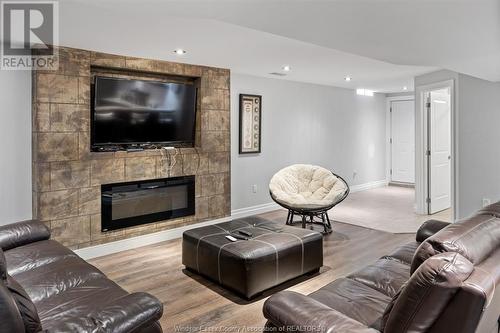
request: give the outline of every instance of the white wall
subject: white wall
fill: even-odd
[[[459,199],[459,217],[465,217],[469,216],[482,207],[482,198],[488,198],[493,202],[500,200],[500,132],[499,128],[500,120],[500,83],[495,83],[465,75],[459,74],[459,103],[458,145],[459,159],[458,163],[459,175],[458,179]]]
[[[373,97],[357,96],[354,90],[243,75],[231,74],[231,162],[232,210],[250,207],[271,202],[268,191],[268,183],[273,174],[285,166],[296,163],[306,163],[317,164],[330,169],[344,177],[351,186],[385,179],[386,100],[384,94],[377,94]],[[253,155],[238,155],[239,107],[239,93],[262,95],[262,153]],[[258,189],[257,193],[252,193],[252,187],[255,183]],[[353,177],[353,171],[357,171],[357,176]]]
[[[32,214],[31,159],[31,71],[0,71],[0,140],[2,147],[0,169],[0,225],[31,218]]]

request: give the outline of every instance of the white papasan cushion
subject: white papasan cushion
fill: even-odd
[[[315,205],[323,207],[327,207],[336,203],[343,195],[347,189],[345,183],[326,169],[318,166],[303,164],[296,164],[285,168],[276,173],[271,179],[269,187],[272,194],[277,201],[291,207],[297,207]]]

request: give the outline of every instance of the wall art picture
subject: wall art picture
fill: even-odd
[[[239,153],[242,154],[261,153],[261,123],[262,101],[262,96],[258,95],[240,94],[240,107],[239,130]]]

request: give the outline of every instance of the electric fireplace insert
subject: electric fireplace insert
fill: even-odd
[[[101,229],[103,232],[180,217],[187,216],[195,214],[195,176],[184,176],[161,179],[150,180],[101,185]]]

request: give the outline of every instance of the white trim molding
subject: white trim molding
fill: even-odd
[[[195,228],[229,221],[233,219],[232,216],[228,216],[222,218],[211,220],[167,230],[134,237],[84,248],[73,251],[82,258],[86,260],[111,254],[148,245],[179,238],[181,237],[184,231]]]
[[[239,209],[232,210],[231,214],[231,218],[235,219],[265,213],[283,208],[274,202],[268,202],[268,203],[247,207]],[[381,180],[351,186],[350,190],[351,193],[387,186],[389,182],[385,179]]]
[[[399,96],[387,97],[386,100],[386,177],[389,182],[393,179],[392,178],[390,171],[392,167],[392,149],[391,140],[392,134],[391,111],[391,103],[394,101],[415,101],[415,97],[414,94],[407,94],[409,95]]]
[[[111,254],[148,245],[179,238],[182,237],[183,232],[190,229],[196,228],[219,223],[226,222],[231,220],[259,214],[280,209],[279,205],[273,202],[263,204],[234,210],[233,209],[230,216],[229,216],[172,229],[139,236],[107,243],[75,250],[75,253],[86,260]],[[389,185],[387,180],[380,180],[372,182],[351,186],[351,192],[356,192]]]
[[[387,186],[389,182],[388,179],[382,179],[384,180],[380,180],[362,184],[350,186],[350,192],[353,193],[366,190],[382,187]]]
[[[249,216],[254,215],[260,214],[276,210],[281,208],[281,206],[280,206],[274,202],[269,202],[269,203],[252,206],[239,209],[232,210],[231,213],[231,217],[234,218],[241,218]]]

